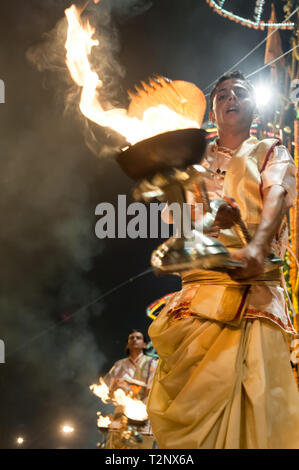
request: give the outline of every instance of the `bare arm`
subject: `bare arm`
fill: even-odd
[[[265,256],[269,253],[271,242],[274,236],[277,232],[280,226],[287,209],[286,200],[286,191],[282,186],[275,184],[264,191],[264,205],[261,216],[261,222],[253,239],[247,246],[237,251],[233,256],[236,259],[242,260],[245,264],[244,268],[237,269],[234,274],[234,278],[239,279],[244,279],[258,276],[263,273]]]
[[[260,224],[254,237],[254,243],[262,249],[265,255],[267,255],[269,251],[272,239],[279,229],[282,221],[287,209],[285,201],[286,191],[281,185],[274,185],[264,191],[264,196],[265,200]]]

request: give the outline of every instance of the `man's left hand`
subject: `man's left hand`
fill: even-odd
[[[219,208],[215,220],[214,224],[212,228],[224,229],[228,229],[232,227],[236,223],[239,221],[241,216],[239,208],[236,202],[232,197],[222,196],[222,198],[225,202]]]

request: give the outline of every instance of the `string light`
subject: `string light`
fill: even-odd
[[[259,29],[263,30],[268,27],[274,28],[287,29],[294,29],[295,23],[271,23],[261,21],[261,18],[265,1],[266,0],[257,0],[256,5],[254,10],[255,16],[254,15],[255,21],[253,21],[235,14],[224,9],[223,6],[226,0],[223,0],[218,5],[215,0],[206,0],[209,6],[220,15],[250,28]]]
[[[265,1],[266,0],[257,0],[256,5],[254,12],[255,13],[254,18],[256,21],[256,23],[259,23],[260,21],[263,10],[264,5]]]

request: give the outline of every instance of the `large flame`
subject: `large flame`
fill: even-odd
[[[146,405],[142,401],[132,398],[126,394],[122,389],[117,389],[114,393],[113,399],[118,405],[122,405],[124,408],[124,414],[129,418],[133,420],[140,421],[145,421],[148,417],[146,410]]]
[[[100,126],[109,127],[125,137],[128,143],[132,144],[161,133],[178,129],[193,128],[199,128],[199,124],[196,120],[189,119],[177,113],[163,104],[152,106],[144,111],[142,119],[134,117],[130,117],[126,109],[116,108],[105,111],[101,105],[99,99],[98,92],[102,86],[102,82],[96,72],[92,71],[89,60],[92,48],[99,45],[99,41],[93,38],[95,30],[88,22],[83,26],[80,17],[80,11],[73,5],[65,11],[68,22],[68,29],[67,40],[65,46],[67,51],[66,62],[72,77],[76,84],[82,88],[80,104],[80,110],[86,117]]]
[[[117,389],[113,394],[112,401],[114,405],[119,406],[117,405],[123,406],[124,410],[124,414],[129,418],[133,420],[140,421],[145,421],[148,417],[146,410],[146,405],[140,400],[131,397],[130,394],[126,394],[122,389]],[[101,376],[99,380],[100,384],[94,384],[89,387],[92,392],[101,399],[104,403],[108,403],[111,399],[109,395],[109,389]],[[100,416],[101,422],[105,422],[103,420],[109,418],[107,417]]]

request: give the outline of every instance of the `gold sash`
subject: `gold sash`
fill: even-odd
[[[238,282],[232,280],[228,274],[216,271],[200,270],[185,276],[183,280],[183,288],[190,285],[199,286],[190,303],[190,312],[204,318],[214,321],[228,323],[232,326],[239,326],[248,305],[249,293],[251,285],[267,285],[276,286],[280,284],[280,270],[276,269],[263,274],[260,279],[255,279]]]

